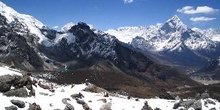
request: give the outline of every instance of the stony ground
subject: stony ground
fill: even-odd
[[[6,109],[7,110],[28,110],[26,109],[33,110],[64,110],[62,109],[69,110],[170,110],[174,109],[181,110],[179,109],[200,110],[216,110],[220,109],[220,104],[217,100],[211,99],[208,95],[204,96],[198,96],[197,99],[181,99],[177,98],[176,100],[170,100],[157,98],[145,99],[132,97],[124,95],[120,95],[116,93],[111,93],[88,82],[81,84],[76,84],[60,85],[42,80],[44,79],[35,78],[31,76],[29,80],[25,81],[25,74],[21,74],[22,72],[15,70],[13,70],[7,67],[0,67],[0,80],[1,78],[0,85],[0,109],[2,110]],[[20,81],[15,84],[15,79]],[[30,79],[31,85],[29,84]],[[20,84],[20,86],[15,86]],[[27,83],[23,83],[26,81]]]

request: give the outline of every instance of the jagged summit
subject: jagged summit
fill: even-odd
[[[162,26],[162,30],[165,30],[167,32],[172,32],[179,31],[183,32],[187,30],[187,27],[181,20],[177,15],[174,15],[171,19],[167,20],[166,23]]]
[[[181,19],[176,15],[174,15],[171,19],[167,20],[167,22],[172,21],[170,20],[175,21],[181,22]]]

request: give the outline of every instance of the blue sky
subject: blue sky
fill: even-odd
[[[56,26],[60,28],[68,22],[72,22],[76,23],[80,21],[85,22],[92,25],[96,28],[104,31],[108,29],[114,29],[123,26],[143,26],[154,25],[157,23],[163,23],[173,16],[178,15],[181,20],[190,27],[197,27],[202,29],[213,28],[220,28],[220,0],[0,0],[7,5],[13,8],[17,11],[21,13],[32,15],[46,25],[52,28],[52,27]]]

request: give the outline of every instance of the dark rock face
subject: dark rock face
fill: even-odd
[[[35,46],[36,39],[37,38],[32,35],[30,35],[23,25],[17,20],[9,24],[6,22],[6,18],[4,16],[0,15],[0,26],[1,24],[0,31],[0,60],[1,62],[10,64],[13,62],[16,67],[26,70],[32,70],[32,71],[36,69],[42,69],[43,63],[41,59],[37,54],[33,47]],[[16,34],[19,33],[27,33],[23,35]]]
[[[128,47],[127,47],[119,42],[117,42],[115,47],[116,55],[117,53],[117,58],[115,62],[116,64],[114,65],[117,65],[125,70],[137,70],[138,72],[142,72],[146,71],[147,68],[152,64],[153,64],[153,62],[141,53],[138,52],[133,50]]]
[[[13,100],[12,98],[11,103],[13,104],[20,108],[24,108],[25,107],[25,103],[23,101],[17,100]]]
[[[42,45],[38,48],[48,57],[56,61],[63,62],[67,62],[75,60],[84,61],[88,61],[95,57],[107,58],[108,57],[114,57],[114,53],[110,53],[112,52],[112,48],[114,47],[113,42],[107,41],[110,39],[103,37],[105,36],[99,36],[94,33],[89,27],[87,24],[79,22],[78,25],[73,26],[69,31],[69,33],[76,37],[72,38],[74,39],[74,42],[68,43],[66,38],[62,38],[56,45],[50,47],[46,47]]]
[[[41,29],[42,34],[44,35],[51,40],[55,39],[57,31],[49,29],[45,27],[46,28]]]
[[[0,39],[1,40],[7,40],[5,41],[0,41],[1,42],[7,42],[7,44],[6,45],[2,45],[0,46],[7,47],[7,49],[2,50],[1,55],[4,55],[2,59],[0,60],[3,62],[14,62],[15,65],[25,70],[29,70],[40,69],[42,68],[43,63],[39,57],[36,53],[33,48],[30,47],[27,43],[26,39],[22,36],[18,35],[15,33],[10,33],[4,38],[6,39]]]
[[[4,93],[3,95],[7,96],[11,96],[22,97],[28,97],[28,93],[25,88],[20,88],[18,89],[11,90],[9,91]]]

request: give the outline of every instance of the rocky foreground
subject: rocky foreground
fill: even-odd
[[[132,97],[124,95],[120,95],[116,93],[111,93],[90,83],[86,81],[82,84],[60,85],[48,82],[42,79],[35,78],[29,73],[24,73],[17,70],[11,69],[7,67],[0,67],[0,109],[2,110],[6,109],[7,110],[63,110],[220,110],[220,103],[216,100],[209,98],[208,92],[196,97],[195,99],[181,99],[171,100],[155,98],[153,99],[144,99]]]

